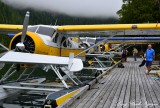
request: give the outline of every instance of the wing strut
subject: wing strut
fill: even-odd
[[[76,55],[75,58],[84,53],[87,51],[88,51],[93,48],[97,46],[98,46],[103,42],[110,41],[107,39],[114,37],[114,35],[111,36],[101,41],[94,45],[83,51]]]
[[[54,66],[50,65],[51,69],[55,72],[58,77],[67,89],[68,88],[69,88],[65,81],[61,75],[59,71],[56,66]]]

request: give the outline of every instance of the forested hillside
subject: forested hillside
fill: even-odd
[[[155,22],[153,23],[160,22],[160,0],[123,0],[124,5],[123,3],[122,8],[122,9],[117,12],[119,14],[120,18],[119,23],[150,23]]]
[[[54,25],[57,18],[57,24],[60,25],[67,25],[84,24],[102,24],[113,23],[117,23],[117,19],[115,18],[101,19],[85,18],[72,17],[64,15],[61,15],[56,13],[52,13],[40,12],[29,9],[27,9],[31,12],[30,17],[30,23],[31,25],[38,24],[52,24]],[[0,1],[0,23],[13,24],[22,24],[24,16],[27,10],[21,10],[15,9],[7,5],[6,5]]]

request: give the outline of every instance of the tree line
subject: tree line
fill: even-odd
[[[30,9],[22,10],[16,9],[3,3],[0,0],[0,23],[3,24],[22,24],[23,22],[26,11],[30,10],[29,11],[31,12],[30,17],[30,25],[41,24],[54,25],[57,19],[57,24],[60,25],[70,25],[91,24],[100,24],[117,23],[117,18],[106,18],[102,19],[92,18],[87,18],[71,17],[69,16],[56,13],[49,13],[41,11],[37,11]]]
[[[116,13],[120,16],[119,20],[119,23],[156,23],[160,22],[160,0],[123,0],[123,3],[122,8]]]
[[[19,10],[9,6],[5,4],[0,1],[0,23],[13,24],[22,24],[23,22],[24,16],[27,10],[31,11],[30,22],[31,25],[38,24],[43,24],[54,25],[57,19],[57,24],[60,25],[70,25],[89,24],[101,24],[124,23],[149,23],[156,22],[156,23],[160,22],[160,0],[123,0],[123,4],[121,8],[117,13],[119,15],[119,19],[113,18],[108,18],[104,19],[100,18],[87,18],[71,17],[69,16],[56,13],[49,13],[41,11],[36,11],[31,9],[23,10]]]

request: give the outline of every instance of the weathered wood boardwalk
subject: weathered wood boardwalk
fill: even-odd
[[[152,79],[153,75],[147,75],[145,74],[146,68],[144,67],[138,67],[138,66],[140,62],[136,62],[130,61],[126,63],[124,63],[125,67],[125,68],[114,68],[110,74],[103,77],[100,81],[84,94],[81,98],[76,100],[71,106],[71,108],[160,108],[160,80],[156,80]]]

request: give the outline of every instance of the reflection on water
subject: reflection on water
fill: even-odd
[[[1,108],[41,108],[43,104],[46,97],[46,95],[40,94],[20,93],[21,94],[17,94],[6,99],[2,101],[1,102]]]

